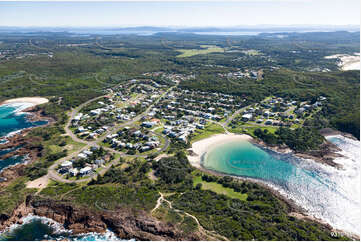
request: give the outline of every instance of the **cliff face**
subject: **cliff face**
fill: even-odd
[[[123,239],[150,240],[203,240],[207,239],[198,232],[190,233],[185,233],[181,231],[173,225],[159,221],[146,212],[141,210],[125,209],[112,212],[103,211],[99,212],[91,211],[83,207],[77,207],[65,201],[57,201],[36,197],[28,196],[25,202],[16,209],[11,216],[4,215],[0,215],[0,231],[14,223],[21,221],[21,218],[31,213],[32,214],[50,218],[64,225],[65,229],[70,229],[76,234],[90,232],[96,232],[100,233],[105,232],[107,228],[112,230],[118,236]]]

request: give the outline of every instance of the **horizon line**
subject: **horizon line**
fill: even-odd
[[[0,25],[0,28],[57,28],[138,28],[142,27],[165,28],[176,28],[174,29],[181,28],[249,28],[260,27],[267,28],[276,27],[280,28],[295,27],[359,27],[360,29],[361,24],[297,24],[283,25],[261,24],[250,24],[248,25],[226,25],[222,26],[208,25],[154,25],[113,25],[115,26],[109,25],[85,25],[81,26],[63,25],[52,26],[46,25],[31,25],[27,26],[21,25]]]

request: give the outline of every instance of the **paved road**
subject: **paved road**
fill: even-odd
[[[69,116],[70,116],[69,119],[66,124],[65,127],[66,134],[71,137],[74,141],[85,144],[89,142],[83,140],[79,138],[71,131],[69,127],[71,123],[71,122],[81,109],[90,103],[94,101],[102,98],[108,95],[102,95],[104,96],[99,96],[89,100],[82,104],[77,107],[78,108],[72,109],[72,110]]]
[[[92,146],[97,146],[99,142],[102,142],[106,136],[111,134],[126,126],[129,126],[138,121],[143,117],[147,115],[153,107],[156,104],[169,92],[174,89],[177,85],[170,88],[166,91],[151,105],[142,113],[136,116],[134,119],[124,123],[119,124],[107,130],[104,134],[93,141],[86,141],[78,138],[69,128],[71,121],[77,114],[82,108],[91,102],[106,96],[107,95],[100,96],[87,101],[71,111],[69,119],[65,126],[66,134],[70,136],[73,140],[86,145],[82,148],[58,160],[52,165],[48,168],[48,172],[47,177],[64,183],[70,183],[75,182],[77,183],[89,181],[97,176],[96,172],[90,178],[75,180],[69,180],[62,177],[56,170],[57,166],[63,162],[72,158],[76,156],[83,151],[88,149]],[[169,141],[167,137],[163,136],[165,139],[165,145],[156,153],[159,153],[167,149],[169,145]],[[116,160],[107,165],[101,172],[103,175],[111,166],[111,165],[115,164],[120,160]],[[124,153],[110,148],[106,148],[106,149],[124,156],[126,155]],[[127,155],[125,156],[137,157],[144,157],[144,155]]]
[[[250,104],[250,105],[243,107],[234,112],[232,115],[227,118],[227,120],[222,123],[222,126],[227,127],[232,120],[243,111],[248,108],[252,106],[254,104]]]

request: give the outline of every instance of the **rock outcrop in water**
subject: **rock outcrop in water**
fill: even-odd
[[[20,222],[22,218],[29,214],[50,218],[59,223],[64,225],[65,229],[70,229],[74,234],[78,234],[90,232],[104,233],[108,229],[112,230],[117,236],[123,239],[150,240],[208,240],[198,232],[189,233],[185,233],[174,226],[174,225],[157,220],[145,211],[139,210],[136,211],[130,208],[109,212],[97,212],[83,207],[79,207],[65,201],[57,201],[36,196],[28,196],[25,202],[16,209],[11,216],[0,214],[0,230],[3,230],[12,224]]]

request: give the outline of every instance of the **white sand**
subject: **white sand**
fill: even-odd
[[[222,144],[230,142],[235,141],[243,140],[248,141],[252,140],[252,137],[248,135],[243,134],[241,135],[230,133],[226,134],[217,134],[205,139],[196,142],[192,144],[192,146],[191,150],[195,153],[191,156],[189,155],[187,156],[189,161],[192,166],[196,167],[200,167],[201,158],[204,153],[208,151],[213,147]]]
[[[40,97],[23,97],[21,98],[16,98],[7,100],[2,103],[4,104],[21,103],[29,103],[33,105],[34,106],[41,104],[43,104],[48,102],[50,101],[46,98]]]
[[[329,59],[338,59],[340,60],[339,67],[343,70],[360,70],[361,65],[360,62],[360,53],[354,53],[354,55],[338,54],[324,57],[324,58]]]

